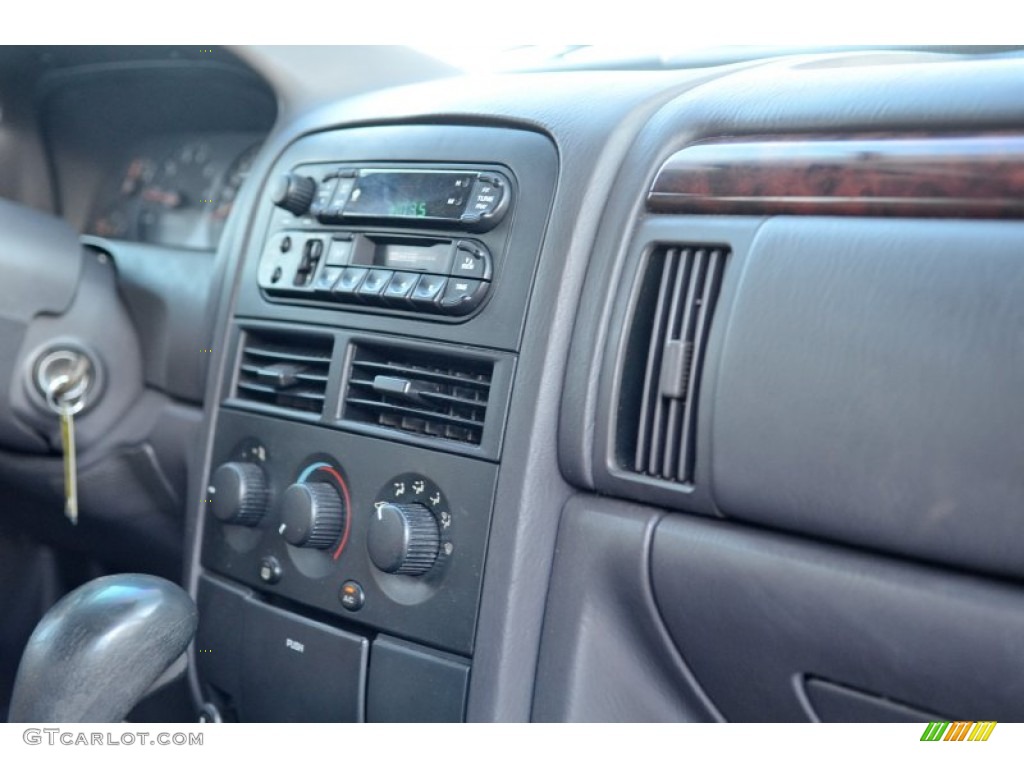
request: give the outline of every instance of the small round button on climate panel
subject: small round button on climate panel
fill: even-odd
[[[291,545],[300,548],[329,550],[331,560],[337,560],[348,543],[351,525],[351,496],[346,482],[340,470],[332,464],[324,461],[320,461],[309,464],[301,471],[295,483],[288,487],[282,496],[281,511],[281,522],[277,532]]]
[[[365,602],[365,594],[361,585],[357,582],[350,579],[343,583],[339,592],[339,601],[343,607],[350,611],[354,612],[360,610],[363,606]]]
[[[279,561],[274,556],[267,556],[261,559],[258,571],[258,574],[261,581],[267,584],[274,584],[280,581],[283,571]]]

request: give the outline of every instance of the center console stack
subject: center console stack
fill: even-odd
[[[491,517],[509,401],[530,293],[557,178],[557,154],[548,138],[515,128],[430,125],[393,125],[324,131],[298,138],[279,156],[254,208],[224,352],[227,372],[213,423],[212,451],[198,517],[194,593],[201,614],[194,655],[198,690],[208,718],[249,721],[457,721],[464,718]]]

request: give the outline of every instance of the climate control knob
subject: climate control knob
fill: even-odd
[[[268,489],[263,471],[257,464],[245,462],[228,462],[217,468],[212,475],[208,491],[212,514],[225,523],[253,527],[259,523],[266,511],[268,499]]]
[[[296,215],[301,215],[307,212],[316,192],[317,185],[313,178],[293,173],[286,173],[276,179],[270,189],[271,200],[276,205]]]
[[[331,484],[324,482],[298,482],[288,487],[282,497],[282,525],[278,530],[287,542],[295,546],[319,549],[328,549],[336,543],[343,532],[347,511],[337,491]]]
[[[440,536],[437,520],[432,512],[423,504],[415,503],[402,504],[387,502],[379,502],[371,519],[367,543],[369,555],[374,565],[381,570],[388,573],[416,576],[422,575],[431,569],[437,559],[440,546]]]

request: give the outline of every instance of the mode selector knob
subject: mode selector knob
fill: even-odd
[[[439,553],[440,537],[437,520],[432,512],[424,505],[417,503],[400,504],[387,502],[379,502],[371,519],[367,544],[370,557],[376,567],[388,573],[416,576],[424,574],[434,565]]]
[[[319,549],[327,549],[336,543],[343,530],[347,511],[337,491],[331,484],[323,482],[299,482],[288,487],[282,497],[282,526],[279,530],[286,541],[295,546]]]
[[[271,198],[274,204],[296,215],[301,215],[307,212],[316,192],[317,185],[313,178],[293,173],[285,173],[276,179],[270,190]]]
[[[256,464],[244,462],[228,462],[217,468],[211,476],[208,493],[212,514],[224,523],[254,527],[259,523],[266,511],[268,499],[268,491],[265,477],[261,468]]]

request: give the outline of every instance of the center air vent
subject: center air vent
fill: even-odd
[[[243,345],[236,386],[236,398],[244,401],[311,413],[319,415],[323,412],[334,340],[327,336],[258,330],[244,331]]]
[[[398,347],[357,344],[352,358],[342,419],[447,440],[479,445],[482,440],[494,365],[493,361],[440,352]]]
[[[621,382],[621,405],[616,434],[619,464],[634,472],[677,483],[692,484],[695,458],[697,404],[705,346],[729,249],[724,247],[704,246],[658,246],[650,257],[633,318]]]

